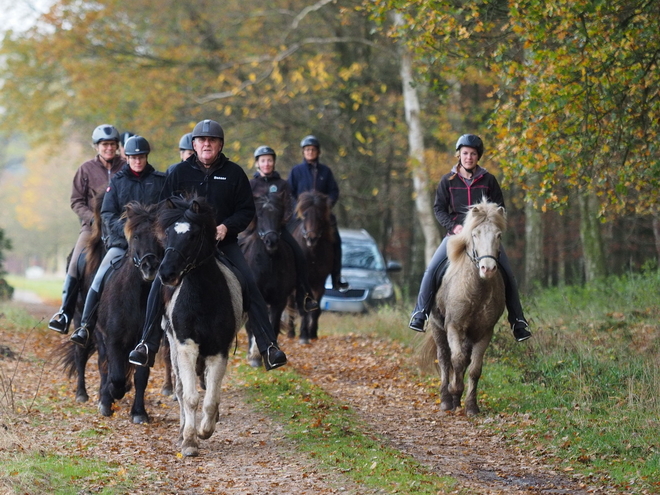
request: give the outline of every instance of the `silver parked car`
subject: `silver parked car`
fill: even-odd
[[[349,285],[349,289],[345,291],[333,291],[330,276],[326,281],[326,290],[319,306],[325,311],[350,312],[365,312],[372,308],[385,304],[393,304],[396,298],[393,284],[387,273],[401,271],[401,264],[392,260],[386,264],[375,241],[366,230],[339,229],[342,240],[342,277]]]

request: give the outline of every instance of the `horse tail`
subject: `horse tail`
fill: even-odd
[[[85,353],[82,349],[68,339],[64,339],[54,348],[53,355],[56,360],[56,364],[61,367],[68,379],[70,379],[76,376],[78,372],[77,365],[80,355]],[[92,339],[90,346],[87,350],[87,356],[91,356],[96,350],[96,345],[94,340]]]
[[[423,340],[416,351],[419,370],[423,373],[437,374],[438,370],[437,355],[437,348],[433,333],[429,331],[425,335]]]

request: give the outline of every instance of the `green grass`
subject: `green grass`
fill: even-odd
[[[10,285],[16,289],[19,289],[33,292],[46,301],[53,301],[57,302],[61,301],[62,293],[63,280],[54,278],[30,279],[23,276],[11,275],[7,275],[5,278]]]
[[[288,438],[300,450],[307,453],[313,458],[316,465],[332,472],[339,472],[348,477],[365,489],[381,490],[387,493],[410,493],[434,495],[456,490],[457,481],[449,477],[440,477],[418,463],[411,457],[384,445],[386,442],[369,432],[365,424],[361,423],[350,407],[329,396],[321,389],[292,371],[282,371],[268,375],[265,379],[263,373],[252,371],[243,365],[242,375],[246,382],[246,390],[253,404],[284,426]]]
[[[137,469],[127,471],[124,467],[78,456],[62,456],[37,451],[12,455],[1,455],[2,461],[0,465],[0,485],[9,488],[15,493],[35,495],[46,493],[62,495],[85,493],[97,493],[107,495],[128,493],[140,475]]]

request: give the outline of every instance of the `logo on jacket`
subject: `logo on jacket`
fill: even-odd
[[[276,185],[271,185],[269,189],[269,192],[274,193],[278,191],[278,189]]]
[[[217,180],[227,180],[227,178],[223,176],[214,176],[214,179]]]

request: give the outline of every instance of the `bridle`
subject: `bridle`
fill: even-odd
[[[154,253],[149,252],[140,257],[139,258],[137,254],[134,254],[132,259],[133,263],[136,268],[141,269],[142,265],[145,261],[147,259],[153,257],[156,261],[158,264],[158,256]]]
[[[204,264],[208,261],[215,256],[215,250],[212,250],[211,254],[200,261],[197,261],[197,259],[200,255],[204,246],[204,237],[200,236],[199,240],[199,244],[195,254],[191,256],[187,256],[183,254],[180,250],[174,247],[170,246],[166,248],[164,254],[164,258],[168,252],[173,252],[178,255],[183,259],[186,264],[184,268],[181,273],[181,276],[183,276],[192,270]]]
[[[499,267],[500,263],[498,257],[491,255],[487,255],[479,256],[473,242],[472,237],[470,243],[472,246],[472,252],[470,253],[466,252],[469,259],[474,263],[477,268],[479,268],[479,261],[486,259],[490,259],[494,260]]]

